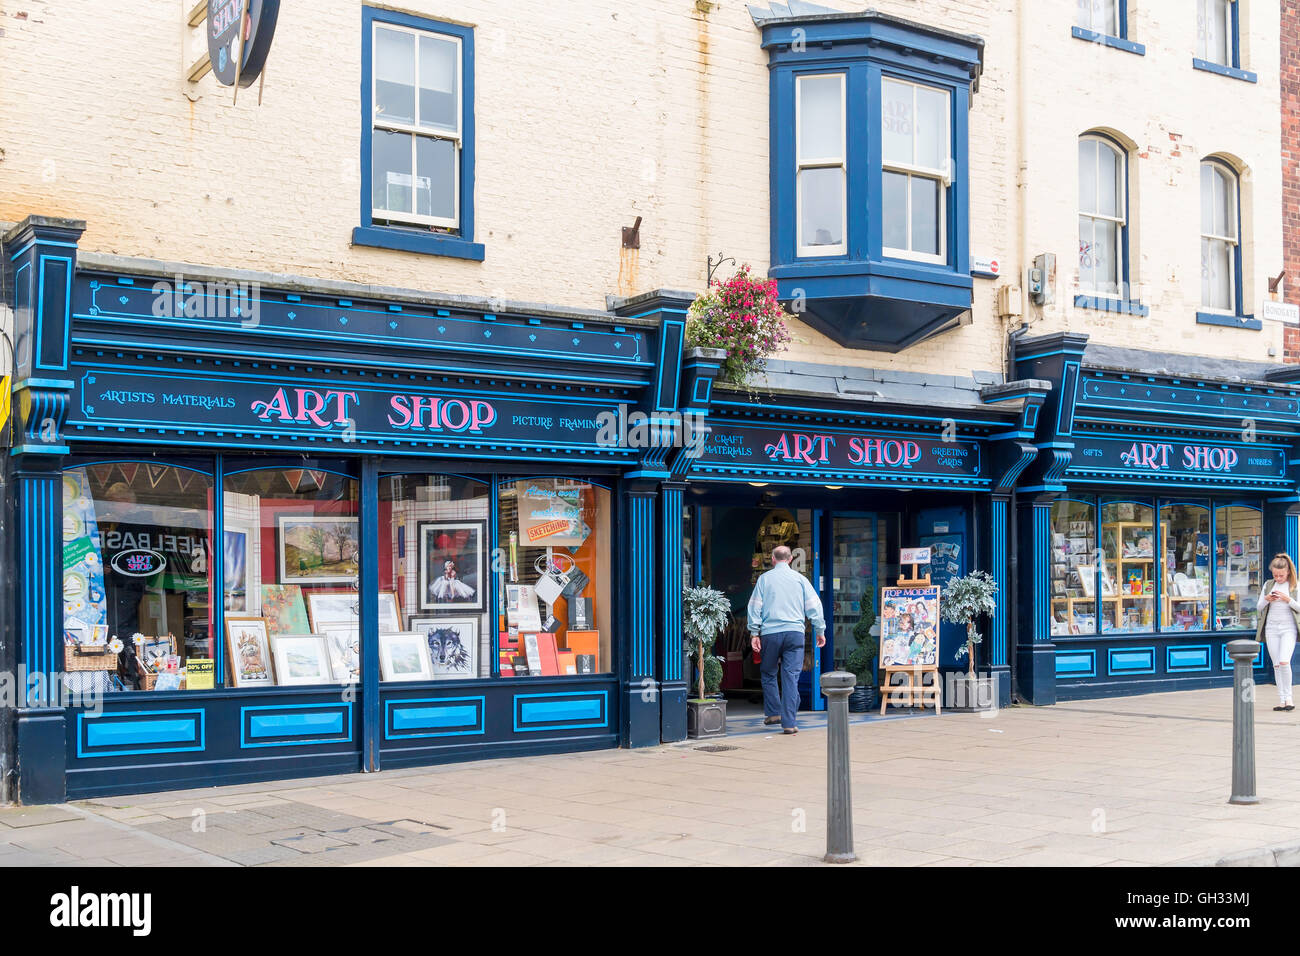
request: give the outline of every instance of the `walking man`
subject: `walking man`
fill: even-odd
[[[759,577],[748,605],[748,623],[753,650],[761,655],[761,671],[766,725],[781,723],[784,734],[797,734],[796,717],[799,704],[798,682],[803,660],[805,636],[804,619],[811,621],[818,648],[825,645],[825,622],[820,598],[807,578],[790,567],[792,553],[789,547],[781,546],[772,551],[773,567]]]

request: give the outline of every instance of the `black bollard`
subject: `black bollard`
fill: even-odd
[[[848,725],[848,697],[855,685],[856,678],[852,673],[836,671],[822,674],[820,683],[822,692],[828,698],[827,801],[827,851],[823,861],[830,863],[847,863],[856,860],[853,846]]]
[[[1229,802],[1233,804],[1257,804],[1254,729],[1254,702],[1256,686],[1253,679],[1252,668],[1260,650],[1259,641],[1244,639],[1227,642],[1227,652],[1234,662],[1233,748],[1232,769],[1232,792]]]

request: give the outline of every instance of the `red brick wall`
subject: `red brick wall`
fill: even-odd
[[[1286,302],[1300,305],[1300,0],[1281,0],[1281,62],[1282,146],[1284,261],[1286,273],[1284,283]],[[1300,364],[1300,328],[1287,327],[1284,332],[1284,362]]]

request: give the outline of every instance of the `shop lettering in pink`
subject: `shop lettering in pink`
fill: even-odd
[[[321,390],[297,388],[282,388],[277,389],[270,401],[253,401],[250,409],[263,421],[270,421],[273,416],[281,422],[309,423],[321,428],[349,424],[348,401],[359,402],[359,395],[353,391]]]

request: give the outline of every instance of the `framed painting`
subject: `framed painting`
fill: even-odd
[[[325,640],[334,682],[357,683],[361,678],[359,626],[355,623],[343,622],[327,622],[321,625],[320,632]]]
[[[324,637],[320,635],[287,635],[272,639],[272,651],[278,685],[307,685],[332,683],[333,679],[331,662]]]
[[[297,585],[263,584],[261,588],[261,610],[271,634],[305,634],[311,631],[301,586]]]
[[[223,566],[225,586],[225,611],[243,615],[261,614],[261,599],[262,593],[257,581],[256,566],[257,530],[251,525],[225,520]]]
[[[307,598],[311,622],[311,630],[315,633],[322,633],[322,626],[330,623],[347,622],[355,626],[359,621],[359,592],[350,590],[334,592],[309,592]],[[395,591],[381,591],[378,596],[380,633],[396,633],[402,631],[399,601]]]
[[[477,675],[476,659],[477,655],[479,622],[477,618],[470,617],[426,618],[411,619],[411,630],[424,636],[430,656],[432,672],[435,679],[452,678],[471,678]]]
[[[228,665],[233,684],[237,687],[254,686],[258,687],[273,686],[275,682],[272,669],[272,658],[266,619],[261,617],[237,616],[226,616],[225,621]]]
[[[359,521],[358,517],[310,515],[280,515],[278,519],[279,541],[279,583],[338,584],[351,583],[357,578],[359,549],[358,531]]]
[[[413,632],[380,635],[379,645],[381,680],[387,682],[431,680],[433,675],[425,635]]]
[[[481,611],[485,609],[486,569],[486,520],[419,523],[418,529],[418,589],[420,610]]]

